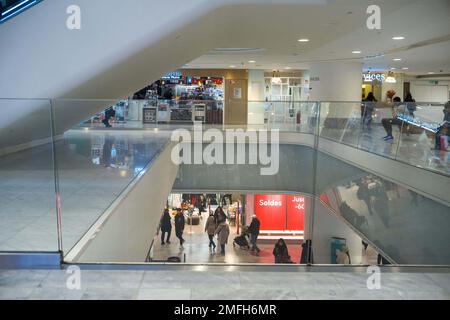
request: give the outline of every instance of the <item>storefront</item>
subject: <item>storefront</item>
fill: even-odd
[[[363,74],[362,95],[362,100],[364,100],[371,91],[377,101],[382,101],[382,82],[386,80],[386,75],[383,73],[374,73],[368,72]]]
[[[303,196],[299,195],[273,194],[255,194],[246,196],[246,212],[253,212],[257,216],[261,223],[260,231],[261,233],[260,239],[277,239],[281,237],[292,240],[302,240],[304,236],[305,225],[304,221],[308,203],[307,199]]]

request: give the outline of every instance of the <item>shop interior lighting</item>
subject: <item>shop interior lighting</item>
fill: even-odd
[[[280,77],[279,76],[279,71],[273,71],[273,75],[271,81],[272,84],[281,84],[282,82]]]
[[[385,80],[386,83],[396,83],[396,80],[392,71],[389,71],[388,75]]]

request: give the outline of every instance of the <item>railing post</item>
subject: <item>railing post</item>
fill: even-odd
[[[49,101],[50,107],[50,122],[51,136],[52,152],[53,172],[54,178],[55,198],[56,216],[57,228],[57,232],[58,250],[63,257],[62,227],[61,201],[59,185],[59,179],[56,152],[55,138],[56,134],[55,112],[54,107],[54,102],[51,98]]]

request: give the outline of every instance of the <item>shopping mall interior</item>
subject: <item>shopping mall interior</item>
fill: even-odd
[[[450,202],[449,198],[450,172],[449,124],[450,120],[450,2],[446,0],[212,0],[157,2],[149,1],[79,0],[76,5],[67,0],[15,1],[0,1],[0,41],[3,47],[0,62],[0,186],[0,298],[135,299],[167,298],[175,293],[184,299],[201,299],[194,287],[230,281],[223,293],[211,293],[213,298],[226,298],[235,289],[243,289],[235,298],[246,297],[274,299],[335,298],[450,299]],[[76,293],[61,289],[65,269],[79,265],[93,284]],[[368,266],[379,266],[391,281],[378,293],[364,291]],[[223,227],[229,230],[223,252],[220,247]],[[212,233],[215,251],[210,241],[207,221],[213,221]],[[297,289],[303,284],[311,288],[309,295]],[[165,12],[150,20],[148,12]],[[259,289],[274,286],[263,295]],[[280,274],[290,274],[291,284]],[[257,233],[251,226],[258,221]],[[27,278],[30,286],[20,285]],[[188,276],[174,275],[180,270]]]

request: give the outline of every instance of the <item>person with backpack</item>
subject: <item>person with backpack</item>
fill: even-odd
[[[229,233],[230,235],[230,230],[228,224],[227,225],[226,221],[222,221],[217,228],[215,232],[215,233],[218,237],[218,241],[221,247],[221,255],[224,256],[225,254],[225,247],[228,241]]]
[[[251,251],[255,251],[255,249],[258,255],[260,251],[260,250],[257,246],[257,239],[259,235],[260,229],[260,222],[256,215],[254,215],[253,214],[251,223],[247,230],[247,231],[250,235],[251,249]]]
[[[162,217],[160,221],[161,239],[161,244],[164,245],[165,243],[170,244],[170,239],[172,227],[170,214],[168,209],[165,209]],[[165,242],[165,236],[167,232],[167,237]]]
[[[185,218],[181,208],[177,208],[177,213],[175,217],[175,226],[176,236],[180,241],[180,248],[183,248],[183,245],[185,241],[183,238],[183,234],[185,225]]]
[[[214,237],[216,229],[216,225],[213,213],[211,211],[210,214],[206,222],[205,227],[205,231],[208,235],[209,239],[209,248],[214,252],[216,248],[216,244],[214,242]]]

